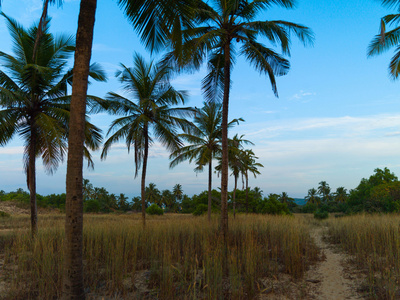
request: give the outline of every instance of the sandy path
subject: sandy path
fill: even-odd
[[[307,277],[310,278],[310,276],[314,277],[314,280],[319,282],[315,295],[316,299],[330,300],[349,299],[349,300],[356,299],[364,299],[359,295],[357,294],[354,282],[344,277],[344,271],[342,266],[345,262],[346,256],[341,253],[334,252],[331,245],[327,244],[323,239],[323,228],[319,227],[310,232],[313,238],[314,238],[317,245],[323,252],[325,256],[325,260],[320,263]]]

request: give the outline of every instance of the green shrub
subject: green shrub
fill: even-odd
[[[318,210],[314,212],[314,218],[317,219],[321,220],[326,219],[329,217],[329,213],[327,211],[319,210],[318,208]]]
[[[153,204],[146,209],[146,213],[150,215],[163,215],[164,212],[162,208],[160,208],[157,204]]]
[[[89,199],[84,202],[84,212],[92,213],[96,213],[99,212],[101,207],[99,201],[93,199]]]
[[[7,213],[3,211],[0,211],[0,218],[6,218],[11,217],[10,214]]]
[[[281,215],[289,215],[291,214],[288,208],[286,203],[282,203],[278,200],[276,199],[274,194],[270,194],[268,198],[264,198],[264,200],[260,202],[257,208],[257,212],[264,214]]]
[[[208,210],[208,205],[204,204],[198,204],[193,212],[194,217],[195,216],[199,216],[207,212]]]

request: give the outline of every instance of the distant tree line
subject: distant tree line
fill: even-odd
[[[305,202],[304,206],[297,202],[285,192],[279,194],[271,193],[265,196],[259,187],[252,188],[234,189],[228,193],[228,208],[232,213],[235,205],[236,212],[243,213],[247,212],[252,213],[287,215],[294,213],[306,213],[325,212],[351,214],[363,212],[371,213],[375,212],[388,213],[400,211],[400,182],[397,176],[387,168],[381,169],[377,168],[369,178],[363,178],[357,187],[348,192],[344,187],[338,187],[334,193],[326,181],[320,181],[318,188],[309,188],[308,195],[304,198]],[[184,193],[181,184],[177,184],[171,189],[159,190],[155,183],[149,183],[145,190],[145,205],[147,213],[151,213],[148,209],[151,205],[155,205],[161,209],[163,213],[187,213],[197,215],[205,214],[208,210],[208,190],[203,191],[191,197]],[[89,213],[109,213],[140,212],[142,207],[142,200],[139,195],[130,199],[123,193],[117,195],[109,192],[103,187],[94,187],[88,179],[84,179],[83,191],[84,195],[84,212]],[[59,209],[64,212],[66,195],[62,194],[52,194],[44,196],[37,194],[37,202],[39,207]],[[20,188],[15,191],[7,193],[0,189],[0,201],[15,201],[29,209],[30,194]],[[214,189],[211,192],[211,212],[220,213],[221,192]]]
[[[387,213],[400,211],[400,182],[395,174],[385,167],[383,170],[378,168],[374,170],[374,174],[367,178],[363,178],[357,187],[348,192],[344,187],[338,187],[336,191],[332,193],[330,188],[326,181],[321,181],[317,189],[313,188],[308,191],[308,195],[305,198],[306,204],[297,211],[308,213],[319,211],[334,212],[349,214],[364,212],[372,213],[377,212]]]

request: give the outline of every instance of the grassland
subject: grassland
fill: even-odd
[[[398,214],[388,215],[383,214],[381,215],[361,215],[336,219],[330,219],[325,222],[328,227],[328,236],[330,241],[339,245],[353,257],[351,261],[356,268],[365,274],[365,281],[360,289],[372,299],[400,299],[400,217]]]
[[[221,261],[222,245],[218,229],[218,215],[209,224],[206,218],[183,215],[167,215],[159,217],[150,217],[147,227],[143,230],[138,215],[85,215],[84,240],[84,265],[85,283],[89,297],[96,295],[118,299],[179,299],[251,299],[261,294],[270,287],[264,285],[265,278],[279,278],[280,274],[285,274],[295,280],[303,276],[308,266],[317,259],[318,250],[309,235],[309,224],[302,218],[253,215],[240,215],[230,221],[229,250],[229,277],[223,276]],[[11,299],[52,299],[60,297],[63,259],[63,236],[64,216],[54,215],[41,215],[39,226],[40,230],[35,240],[31,239],[29,232],[29,218],[20,216],[1,221],[0,226],[4,229],[1,235],[0,249],[4,262],[4,280],[8,283],[7,296]]]
[[[169,214],[158,217],[149,217],[148,224],[144,230],[138,215],[85,215],[84,240],[84,270],[86,291],[89,299],[168,299],[253,299],[265,294],[271,295],[271,281],[279,282],[285,278],[297,284],[298,290],[290,297],[307,299],[307,293],[302,289],[308,267],[318,261],[319,251],[310,235],[317,225],[326,227],[325,236],[328,242],[336,245],[351,256],[348,262],[361,273],[364,280],[357,289],[367,299],[400,299],[400,215],[362,215],[317,221],[308,216],[298,215],[291,217],[256,215],[242,215],[230,219],[229,258],[229,277],[224,276],[221,263],[223,250],[218,229],[218,215],[213,216],[212,222],[208,223],[206,218],[187,215]],[[62,214],[40,215],[39,232],[35,241],[30,237],[28,216],[13,216],[9,218],[0,218],[0,298],[9,299],[55,299],[60,297],[63,259],[63,240],[64,218]]]

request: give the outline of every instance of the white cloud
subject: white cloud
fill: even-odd
[[[301,90],[299,92],[295,94],[290,97],[289,96],[289,100],[303,100],[305,98],[310,98],[310,96],[314,96],[317,94],[314,92],[308,92]]]

